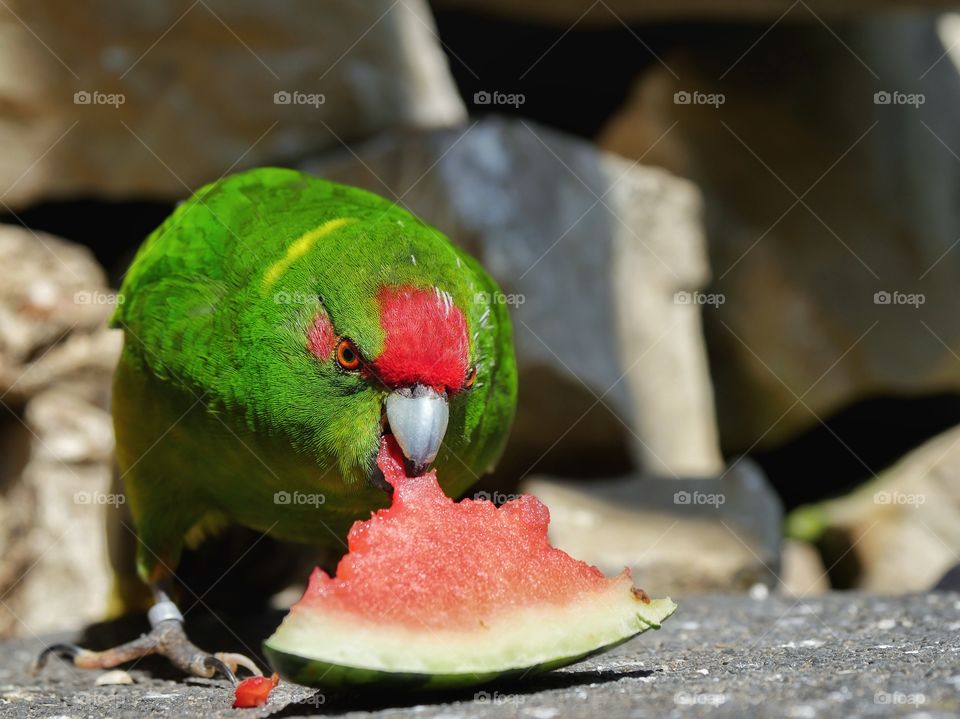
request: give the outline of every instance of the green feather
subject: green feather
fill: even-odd
[[[155,578],[177,567],[185,535],[215,516],[289,540],[330,544],[339,540],[356,519],[385,504],[386,496],[366,482],[379,444],[381,408],[386,391],[375,383],[317,360],[306,348],[307,332],[318,312],[327,311],[338,335],[350,336],[365,357],[376,358],[384,346],[376,294],[382,286],[410,285],[447,292],[465,315],[470,339],[470,362],[478,371],[474,388],[451,397],[450,424],[436,467],[445,491],[456,496],[495,464],[503,448],[516,403],[516,371],[506,306],[488,301],[499,289],[479,264],[409,212],[373,194],[284,169],[264,168],[234,175],[205,187],[184,203],[145,241],[125,278],[112,325],[124,329],[125,343],[114,384],[114,412],[120,465],[141,543],[137,566],[143,579]],[[322,504],[279,504],[273,500],[276,492],[323,494]]]

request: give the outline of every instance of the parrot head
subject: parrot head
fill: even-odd
[[[435,464],[445,489],[459,492],[494,465],[505,443],[516,402],[516,372],[507,313],[496,284],[474,259],[450,243],[446,237],[398,206],[370,193],[298,175],[299,181],[289,185],[290,201],[281,203],[263,232],[284,228],[285,238],[265,257],[234,299],[239,304],[241,344],[251,350],[240,364],[249,375],[244,403],[253,413],[253,421],[287,437],[302,451],[311,455],[325,475],[357,489],[383,485],[375,460],[380,447],[392,434],[410,474],[419,474]],[[318,183],[331,196],[320,202],[302,189],[302,183]]]
[[[311,385],[328,397],[343,398],[345,416],[331,416],[326,411],[318,414],[328,426],[349,425],[358,417],[366,418],[367,426],[337,436],[357,444],[357,450],[371,452],[392,434],[403,453],[407,469],[413,476],[423,473],[436,459],[450,424],[450,405],[469,404],[472,398],[468,394],[477,384],[478,365],[483,359],[477,349],[472,353],[467,315],[454,301],[448,291],[436,285],[428,287],[386,282],[377,287],[373,297],[345,292],[340,299],[359,304],[375,305],[374,325],[348,311],[337,317],[325,306],[318,309],[301,341],[317,364]],[[454,442],[464,433],[463,416],[458,415],[453,434]],[[357,456],[352,447],[344,445],[340,460]],[[376,464],[365,467],[372,482],[378,483]],[[324,295],[324,300],[334,305],[334,298]],[[321,437],[326,433],[322,427],[315,427]]]

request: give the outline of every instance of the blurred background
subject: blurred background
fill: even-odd
[[[405,0],[89,2],[2,0],[0,21],[0,360],[0,636],[39,634],[102,617],[110,585],[104,516],[124,509],[109,491],[113,447],[108,388],[122,338],[104,325],[117,299],[114,291],[141,240],[193,189],[237,170],[267,164],[290,166],[370,189],[412,210],[476,255],[498,279],[511,310],[521,374],[520,409],[507,454],[497,472],[474,490],[499,502],[519,491],[535,492],[552,508],[554,542],[609,572],[632,566],[639,584],[673,596],[708,591],[784,592],[799,597],[833,588],[901,592],[932,589],[960,559],[960,21],[948,2],[783,0]]]

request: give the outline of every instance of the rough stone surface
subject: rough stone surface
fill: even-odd
[[[604,458],[623,455],[625,446],[648,472],[661,475],[712,476],[722,470],[711,391],[697,305],[683,301],[707,281],[698,192],[688,182],[596,150],[591,144],[529,122],[489,118],[463,128],[384,137],[330,160],[310,163],[306,168],[323,176],[370,189],[402,204],[474,254],[498,281],[511,308],[520,374],[521,404],[504,469],[506,476],[526,474],[550,453],[557,473],[609,472]]]
[[[102,616],[110,582],[105,553],[104,512],[116,508],[108,494],[113,448],[112,424],[106,408],[110,380],[119,350],[119,333],[104,327],[116,299],[106,286],[104,274],[88,250],[58,238],[13,227],[0,225],[0,260],[6,271],[0,294],[0,439],[3,457],[0,467],[0,635],[47,631]]]
[[[667,68],[655,62],[637,82],[634,97],[597,138],[601,147],[666,167],[695,181],[703,192],[713,282],[710,291],[722,294],[724,303],[703,308],[724,448],[732,452],[775,446],[866,396],[938,393],[960,389],[960,331],[957,324],[960,220],[954,199],[960,179],[960,132],[954,119],[960,110],[956,16],[893,15],[867,18],[828,29],[819,24],[779,23],[761,37],[757,26],[733,26],[705,42],[663,55]],[[789,19],[806,11],[798,4]],[[722,105],[706,104],[722,95]]]
[[[305,153],[368,137],[388,127],[448,125],[462,120],[466,113],[454,86],[427,7],[421,0],[317,3],[301,0],[279,4],[222,0],[118,3],[105,0],[78,5],[10,0],[0,9],[0,142],[6,150],[0,169],[0,201],[13,208],[44,198],[83,195],[181,198],[185,193],[232,170],[300,158]]]
[[[865,718],[899,716],[929,719],[947,719],[960,713],[960,594],[940,593],[889,598],[857,594],[832,594],[808,600],[771,596],[763,601],[742,596],[715,596],[686,599],[660,632],[648,632],[605,655],[533,680],[454,693],[400,695],[368,687],[359,692],[326,695],[282,682],[266,707],[242,712],[248,717],[325,715],[359,717],[481,718],[517,717],[521,719],[679,717],[810,719],[833,717]],[[0,658],[0,713],[15,719],[104,716],[120,719],[159,714],[188,718],[239,717],[230,705],[233,696],[226,682],[158,678],[139,667],[129,671],[137,683],[126,686],[95,686],[96,672],[80,672],[57,662],[36,678],[24,670],[43,642],[33,639],[5,643]]]
[[[112,370],[117,354],[103,349],[117,346],[115,334],[106,330],[106,320],[113,311],[116,296],[107,288],[105,274],[88,249],[46,233],[31,231],[11,225],[0,225],[0,264],[4,267],[5,279],[0,288],[0,396],[9,405],[20,404],[55,383],[68,384],[78,389],[88,385],[91,378]]]

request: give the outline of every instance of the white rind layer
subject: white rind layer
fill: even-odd
[[[603,590],[586,594],[575,602],[561,606],[540,605],[503,610],[494,617],[478,618],[476,626],[451,630],[391,623],[389,617],[367,618],[344,612],[325,612],[294,608],[267,643],[272,649],[312,660],[378,671],[426,674],[496,672],[533,666],[567,657],[580,656],[621,641],[649,628],[656,627],[677,608],[669,598],[644,602],[633,594],[629,580],[625,578]]]

